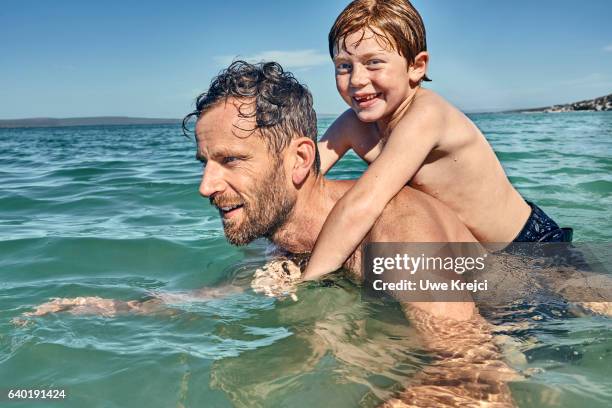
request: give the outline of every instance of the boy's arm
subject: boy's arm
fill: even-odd
[[[317,144],[321,162],[321,174],[326,174],[329,170],[351,147],[351,138],[359,136],[359,130],[354,122],[358,120],[352,110],[347,110],[334,121]]]
[[[344,262],[361,242],[378,218],[387,204],[411,179],[421,166],[430,152],[438,144],[442,115],[433,109],[421,110],[413,113],[419,116],[404,117],[391,133],[385,146],[377,159],[373,162],[356,183],[336,204],[328,216],[314,246],[311,258],[303,276],[305,280],[311,280],[340,268]]]

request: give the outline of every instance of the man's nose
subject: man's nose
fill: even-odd
[[[202,179],[199,188],[199,193],[205,197],[209,197],[216,193],[221,192],[225,189],[225,183],[223,179],[223,174],[222,168],[215,163],[210,160],[206,165]]]
[[[360,64],[355,64],[352,69],[350,79],[350,83],[351,87],[357,88],[365,86],[369,80],[368,73],[367,69]]]

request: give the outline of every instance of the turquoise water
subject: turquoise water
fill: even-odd
[[[202,167],[194,160],[194,144],[183,137],[176,125],[23,129],[0,129],[0,389],[4,393],[11,388],[62,388],[69,394],[65,401],[38,405],[63,407],[104,406],[194,407],[267,406],[376,406],[429,360],[414,344],[414,334],[396,305],[361,301],[359,289],[343,279],[335,286],[307,288],[299,292],[300,302],[277,302],[248,291],[208,302],[184,302],[172,305],[172,314],[105,317],[59,313],[37,318],[24,327],[10,321],[53,297],[97,296],[124,300],[144,298],[151,291],[178,292],[230,283],[247,288],[251,273],[264,263],[266,243],[260,240],[245,248],[233,248],[225,240],[218,215],[196,192]],[[565,226],[574,226],[576,241],[612,242],[612,113],[574,113],[570,114],[483,114],[471,116],[492,144],[515,186]],[[559,318],[545,315],[525,329],[509,333],[527,360],[516,369],[532,374],[528,379],[510,384],[519,406],[609,407],[612,403],[611,373],[612,327],[609,319],[595,316]],[[335,178],[357,178],[365,166],[354,156],[348,156],[330,175]],[[322,132],[334,118],[322,117],[319,124]],[[32,402],[14,403],[9,406],[32,406]]]

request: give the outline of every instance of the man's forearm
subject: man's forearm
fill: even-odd
[[[416,407],[447,406],[460,406],[481,401],[495,402],[501,407],[515,407],[507,382],[517,377],[516,373],[503,362],[501,354],[495,344],[487,322],[476,312],[470,319],[462,321],[437,317],[428,312],[409,304],[404,303],[402,306],[407,317],[417,330],[421,337],[425,348],[435,357],[433,362],[415,375],[397,400],[389,401],[386,406],[405,406],[404,402]]]
[[[123,314],[174,314],[178,311],[167,306],[192,301],[203,301],[220,298],[244,290],[231,284],[219,287],[205,288],[184,292],[160,292],[142,300],[132,300],[126,301],[92,296],[69,298],[55,298],[36,307],[35,311],[23,313],[25,317],[43,316],[52,313],[66,312],[77,315],[97,315],[111,317]],[[17,318],[14,323],[25,324],[25,320]]]

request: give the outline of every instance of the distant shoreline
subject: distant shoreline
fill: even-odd
[[[612,94],[602,96],[597,98],[575,102],[567,104],[562,104],[538,108],[523,109],[509,110],[500,113],[548,113],[571,112],[581,111],[584,112],[595,112],[612,111]]]
[[[98,117],[47,118],[0,119],[0,128],[30,128],[53,127],[94,126],[150,125],[173,124],[178,125],[182,123],[182,119],[170,118],[151,118],[120,116],[100,116]],[[546,113],[569,112],[597,112],[612,111],[612,94],[600,97],[572,103],[538,108],[518,109],[499,111],[488,111],[469,112],[469,114],[479,114],[496,113],[500,114],[517,113]],[[318,117],[336,117],[341,114],[319,114]]]
[[[38,118],[8,119],[0,120],[0,128],[26,128],[49,127],[93,126],[118,125],[147,125],[170,124],[179,124],[183,121],[180,119],[156,118],[128,117],[118,116],[102,116],[100,117],[85,117],[63,118]]]
[[[0,128],[33,128],[56,127],[96,126],[113,126],[136,125],[152,125],[173,124],[180,125],[183,119],[167,118],[149,118],[135,117],[113,116],[101,116],[99,117],[84,117],[62,118],[34,118],[12,119],[0,119]],[[320,114],[319,117],[336,117],[341,114]]]

